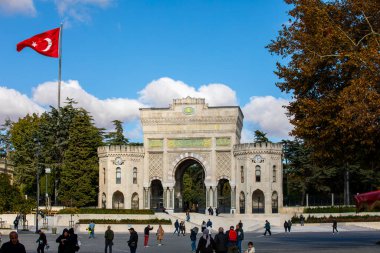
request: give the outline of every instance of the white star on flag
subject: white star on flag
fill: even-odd
[[[37,43],[36,42],[32,42],[32,46],[35,47],[37,46]]]

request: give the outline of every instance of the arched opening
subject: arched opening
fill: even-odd
[[[245,195],[243,191],[240,192],[239,200],[240,214],[244,214],[245,212]]]
[[[264,213],[265,211],[265,200],[264,193],[260,190],[255,190],[252,195],[252,213]]]
[[[180,163],[177,167],[175,174],[175,179],[176,181],[174,189],[175,199],[175,203],[174,210],[177,212],[182,212],[188,210],[195,212],[204,212],[206,205],[206,191],[204,182],[205,176],[204,168],[197,160],[193,159],[187,159]]]
[[[278,213],[278,195],[276,191],[274,191],[272,195],[272,213]]]
[[[139,208],[139,199],[138,192],[137,194],[136,192],[132,194],[131,203],[131,209],[138,210]]]
[[[218,209],[220,213],[230,213],[231,205],[231,188],[228,180],[226,179],[220,179],[218,183],[217,189],[218,203]]]
[[[112,201],[112,208],[115,209],[124,209],[124,196],[122,192],[118,191],[117,191],[113,194]]]
[[[163,206],[163,187],[161,181],[157,179],[151,181],[151,191],[150,208],[156,210],[162,210]]]
[[[106,194],[104,193],[102,193],[101,204],[102,208],[105,209],[106,207]]]

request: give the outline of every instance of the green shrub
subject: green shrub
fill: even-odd
[[[82,209],[74,208],[66,208],[59,211],[58,214],[135,214],[150,215],[154,214],[154,210],[150,210],[142,209],[144,210],[124,209],[107,209],[87,208],[80,208]]]
[[[330,207],[308,207],[304,209],[304,213],[341,213],[352,212],[356,212],[356,210],[355,206],[332,206]]]
[[[380,220],[380,216],[371,216],[367,215],[363,216],[356,215],[340,216],[333,216],[325,217],[327,216],[321,217],[317,217],[313,216],[309,216],[305,218],[305,223],[332,223],[334,219],[338,222],[379,222]],[[298,216],[293,216],[291,220],[292,220],[293,223],[299,223],[299,219],[300,220]]]
[[[96,224],[170,224],[168,225],[172,224],[171,220],[169,219],[160,219],[154,218],[156,219],[146,219],[142,220],[132,219],[123,219],[119,220],[113,219],[79,219],[78,224],[88,224],[92,221]]]

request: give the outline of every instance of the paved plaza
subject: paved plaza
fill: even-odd
[[[361,228],[354,225],[346,226],[341,226],[339,234],[332,234],[329,224],[317,226],[306,226],[304,227],[294,226],[294,232],[285,234],[280,227],[274,227],[272,236],[263,236],[261,231],[245,234],[245,239],[243,243],[245,249],[248,241],[253,241],[256,248],[256,252],[262,253],[277,252],[306,252],[310,253],[325,252],[342,252],[363,253],[380,252],[380,245],[374,244],[380,240],[380,231],[366,228]],[[164,245],[157,247],[154,233],[151,234],[149,243],[150,247],[145,249],[142,245],[143,241],[143,235],[139,232],[139,242],[137,252],[141,252],[148,253],[153,252],[176,253],[180,252],[182,253],[191,252],[189,235],[183,236],[174,235],[167,231],[164,240]],[[79,238],[82,244],[80,252],[85,253],[100,253],[104,252],[104,236],[103,232],[97,231],[95,239],[89,239],[87,234],[79,234]],[[124,233],[116,233],[114,242],[113,253],[130,252],[126,242],[130,234]],[[20,240],[26,247],[28,253],[35,252],[37,246],[35,242],[38,236],[31,233],[20,233]],[[54,240],[59,236],[48,233],[47,236],[50,248],[47,252],[52,253],[57,252],[57,244]],[[3,242],[7,241],[7,237],[3,235]],[[198,233],[198,239],[202,235]]]

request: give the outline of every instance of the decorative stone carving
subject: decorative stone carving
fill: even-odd
[[[231,161],[232,157],[231,152],[227,151],[228,152],[216,152],[216,159],[217,163],[216,176],[218,179],[221,178],[226,178],[230,179],[231,177]]]
[[[149,156],[149,179],[156,178],[161,178],[162,180],[163,166],[163,154],[161,153],[150,153]]]

